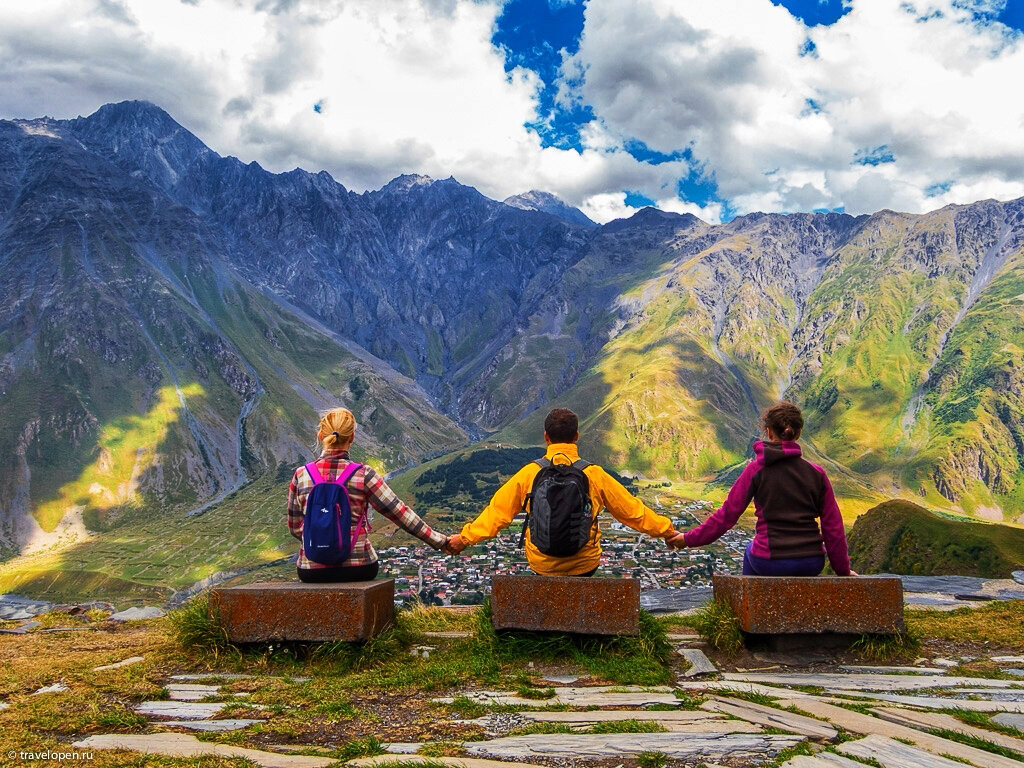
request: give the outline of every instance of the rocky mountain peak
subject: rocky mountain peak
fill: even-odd
[[[577,208],[570,206],[552,193],[536,190],[508,197],[502,202],[506,205],[525,210],[533,210],[548,213],[575,225],[589,227],[598,226],[593,221]]]

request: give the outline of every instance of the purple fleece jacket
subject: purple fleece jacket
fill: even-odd
[[[684,539],[688,547],[700,547],[713,541],[732,528],[753,499],[756,513],[756,531],[751,554],[766,559],[798,558],[820,555],[824,550],[835,573],[849,576],[850,564],[844,525],[831,485],[823,469],[803,459],[800,446],[795,442],[785,441],[773,443],[758,442],[753,446],[757,458],[747,466],[730,491],[724,504],[700,526],[686,533]]]

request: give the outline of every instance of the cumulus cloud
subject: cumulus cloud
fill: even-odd
[[[601,210],[590,198],[626,188],[669,188],[686,168],[652,168],[612,145],[590,142],[581,150],[543,147],[539,136],[524,126],[538,119],[538,74],[522,68],[505,71],[505,53],[490,42],[502,7],[500,0],[329,0],[264,0],[247,4],[232,0],[91,0],[35,0],[30,4],[4,4],[0,11],[0,75],[7,86],[0,94],[0,115],[8,117],[87,115],[107,101],[145,99],[159,104],[218,152],[258,161],[272,171],[325,169],[355,191],[379,187],[398,174],[412,172],[443,178],[452,175],[497,199],[534,188],[552,191],[573,204]]]
[[[980,0],[858,1],[836,24],[809,28],[771,0],[720,0],[710,3],[664,0],[607,0],[587,6],[585,31],[579,52],[565,61],[562,97],[590,103],[612,143],[635,139],[665,154],[687,149],[717,183],[720,195],[741,212],[843,207],[856,214],[884,207],[920,211],[991,195],[1024,196],[1024,90],[1009,87],[1024,69],[1024,44],[1020,34],[990,20],[1005,4]]]

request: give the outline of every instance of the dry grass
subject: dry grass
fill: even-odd
[[[993,647],[1000,647],[1018,651],[1024,647],[1024,601],[992,602],[980,608],[964,608],[949,612],[927,611],[906,611],[906,621],[908,629],[921,637],[954,642],[987,643]]]

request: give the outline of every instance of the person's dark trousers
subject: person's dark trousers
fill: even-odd
[[[824,555],[799,558],[771,559],[757,557],[751,554],[752,542],[746,550],[744,556],[742,574],[747,575],[772,576],[818,576],[824,568],[825,560]]]
[[[595,568],[588,572],[583,573],[579,574],[572,574],[569,576],[575,577],[579,577],[583,578],[590,577],[594,576],[594,575],[598,569],[596,566]],[[536,574],[539,575],[544,575],[542,574]]]
[[[330,583],[368,581],[375,579],[379,571],[379,562],[375,561],[367,564],[356,566],[307,569],[298,568],[297,571],[299,580],[306,583]]]

